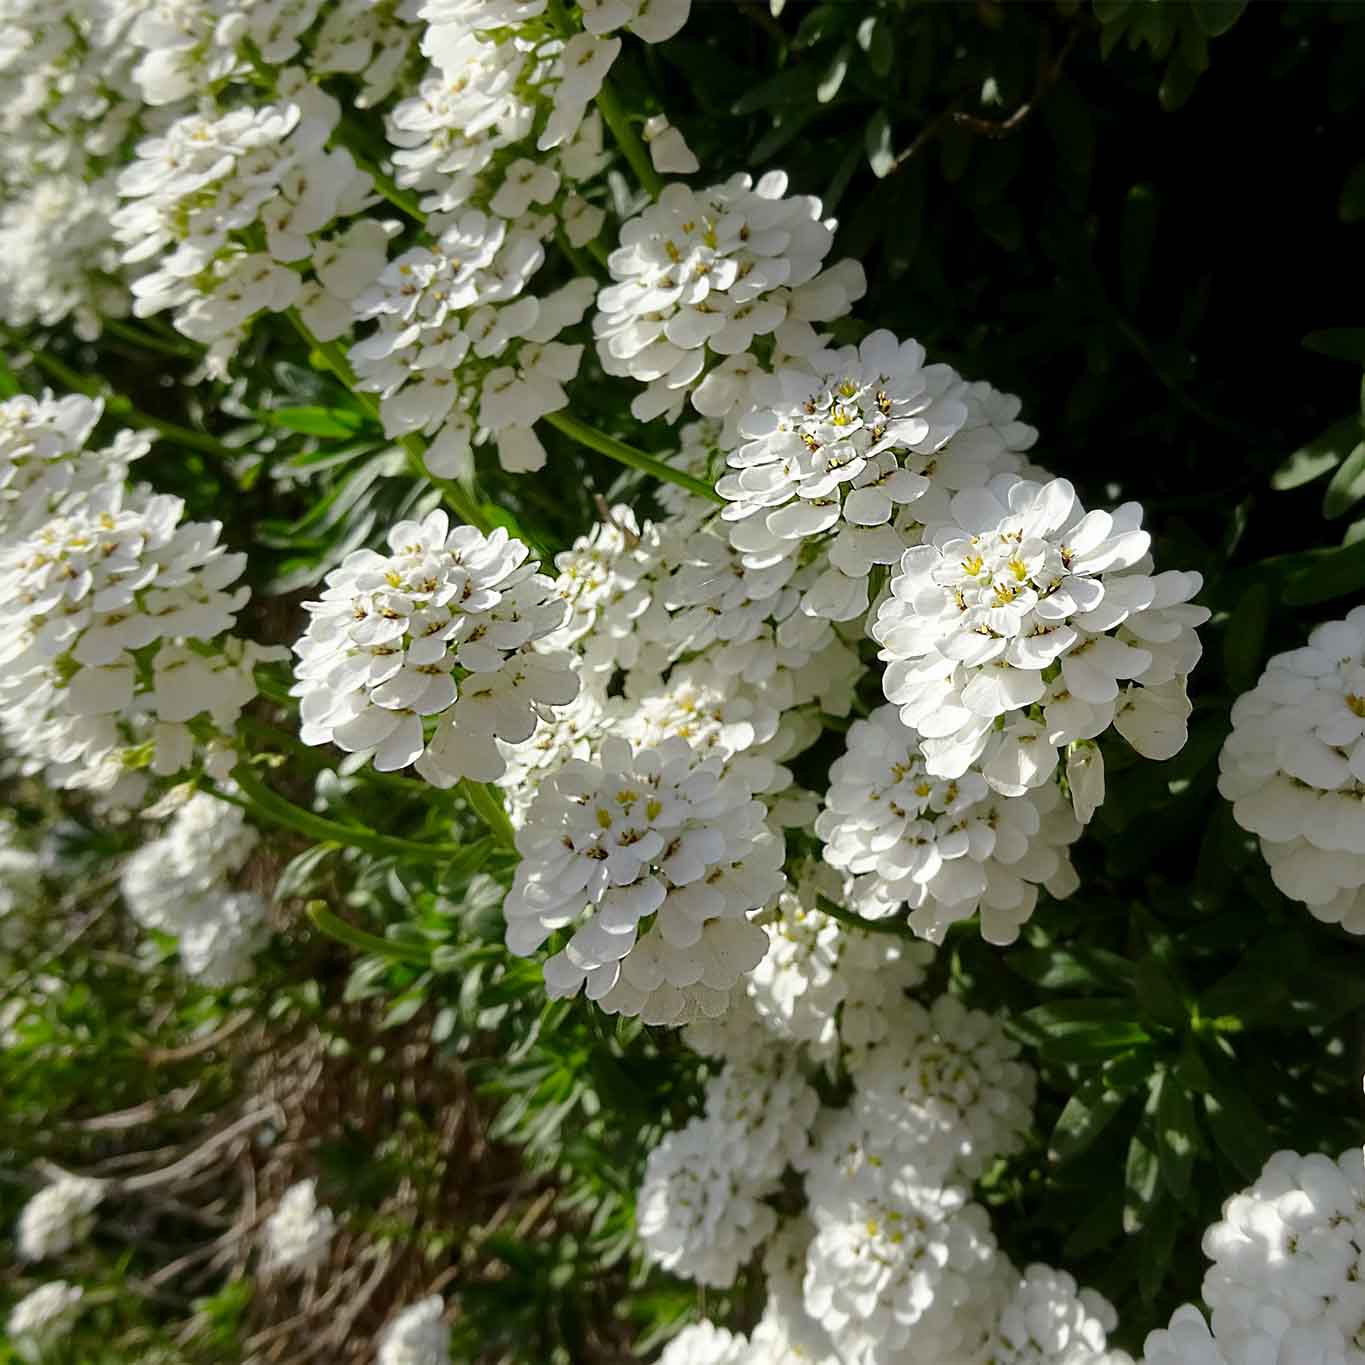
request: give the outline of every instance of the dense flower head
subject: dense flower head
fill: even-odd
[[[252,956],[267,939],[267,905],[258,893],[231,889],[230,879],[244,867],[259,838],[238,806],[207,793],[196,793],[178,808],[164,835],[143,845],[128,860],[120,877],[124,898],[133,919],[145,928],[176,937],[183,970],[211,987],[232,984],[249,976]]]
[[[816,833],[825,841],[824,858],[831,866],[854,875],[853,899],[863,913],[880,918],[908,904],[910,926],[931,940],[940,941],[948,925],[980,911],[982,935],[991,943],[1012,943],[1034,909],[1039,885],[1060,898],[1078,884],[1065,851],[1081,832],[1053,784],[1027,790],[1017,796],[1002,796],[975,770],[952,778],[937,777],[921,753],[919,737],[903,723],[893,706],[884,706],[849,727],[846,752],[832,764],[825,808],[815,825]]]
[[[357,550],[328,576],[321,600],[306,604],[310,624],[295,649],[299,657],[294,692],[301,698],[302,738],[309,744],[334,743],[349,752],[369,753],[378,771],[393,771],[411,765],[432,784],[446,788],[461,778],[495,780],[505,768],[495,740],[521,744],[534,734],[540,706],[566,705],[577,693],[577,681],[560,656],[531,648],[563,622],[565,610],[525,546],[499,527],[487,536],[466,525],[452,526],[439,508],[420,522],[400,522],[388,533],[389,554]],[[438,718],[429,738],[422,721]]]
[[[1272,1308],[1257,1314],[1257,1322],[1248,1330],[1225,1335],[1212,1332],[1200,1309],[1188,1304],[1175,1310],[1168,1327],[1150,1333],[1146,1339],[1140,1365],[1344,1365],[1358,1357],[1352,1355],[1337,1329],[1323,1325],[1307,1327],[1289,1325],[1283,1314]]]
[[[954,393],[957,377],[947,365],[926,366],[923,348],[882,331],[873,333],[858,346],[823,352],[771,374],[759,372],[749,386],[748,406],[736,422],[740,444],[727,455],[732,471],[718,482],[717,491],[732,502],[725,510],[733,543],[756,562],[787,543],[831,533],[828,568],[806,597],[808,612],[849,620],[867,609],[867,577],[872,566],[897,564],[909,543],[902,521],[924,522],[947,510],[944,491],[980,483],[994,469],[970,464],[964,469],[940,452],[967,420],[968,408]],[[939,495],[918,506],[933,488]]]
[[[274,1272],[314,1270],[324,1262],[330,1248],[336,1221],[330,1209],[317,1203],[315,1180],[307,1179],[292,1185],[281,1198],[277,1208],[266,1221],[263,1229],[265,1270]]]
[[[103,401],[73,394],[58,399],[46,392],[40,399],[20,394],[0,403],[0,530],[8,537],[29,533],[91,492],[120,484],[126,478],[130,463],[146,453],[150,443],[144,435],[122,430],[110,446],[102,449],[86,449],[90,437],[103,412]]]
[[[562,385],[576,375],[583,347],[554,340],[562,330],[580,320],[591,299],[591,280],[576,280],[541,299],[525,290],[545,256],[537,236],[473,207],[462,213],[431,246],[414,246],[389,262],[354,302],[357,316],[378,322],[377,330],[350,349],[361,388],[379,393],[382,419],[390,437],[419,432],[434,439],[426,454],[429,467],[441,476],[465,472],[476,435],[495,432],[504,465],[509,469],[532,470],[544,464],[544,451],[531,429],[536,420],[568,403]]]
[[[95,1210],[102,1201],[105,1191],[104,1183],[98,1180],[63,1174],[31,1198],[21,1211],[15,1235],[18,1253],[25,1260],[37,1261],[61,1255],[88,1238],[95,1225]]]
[[[222,377],[249,320],[261,310],[281,311],[301,302],[316,304],[304,275],[315,266],[319,282],[334,261],[318,238],[339,218],[355,212],[364,204],[371,183],[346,150],[325,147],[341,112],[338,103],[297,73],[282,85],[282,99],[274,104],[183,116],[161,134],[139,143],[137,158],[119,175],[119,193],[127,202],[112,218],[127,263],[155,262],[133,285],[135,314],[146,317],[171,307],[178,330],[209,347],[209,370]],[[346,302],[359,291],[359,283],[350,279],[340,291]]]
[[[637,1232],[647,1258],[664,1269],[707,1286],[724,1287],[733,1283],[740,1268],[776,1227],[776,1214],[763,1200],[765,1187],[748,1179],[741,1160],[738,1164],[726,1153],[741,1141],[741,1135],[717,1122],[703,1119],[669,1134],[650,1152],[642,1185],[637,1196]]]
[[[752,1354],[744,1336],[716,1326],[708,1320],[686,1326],[668,1343],[658,1361],[658,1365],[750,1365]]]
[[[1212,1263],[1205,1276],[1201,1295],[1212,1311],[1213,1333],[1220,1342],[1261,1329],[1269,1311],[1281,1316],[1284,1328],[1329,1329],[1340,1334],[1350,1365],[1365,1363],[1365,1309],[1358,1286],[1365,1273],[1365,1161],[1360,1148],[1351,1148],[1334,1161],[1325,1155],[1280,1151],[1270,1158],[1254,1185],[1226,1201],[1221,1221],[1206,1230],[1202,1247]]]
[[[1355,933],[1365,933],[1365,607],[1356,607],[1344,619],[1316,626],[1304,647],[1273,656],[1254,689],[1238,698],[1232,710],[1232,729],[1220,756],[1220,792],[1232,803],[1235,820],[1258,837],[1276,884],[1289,897],[1304,903],[1316,917]]]
[[[22,1360],[38,1363],[71,1330],[83,1296],[82,1288],[60,1280],[45,1283],[17,1302],[6,1319],[5,1328],[7,1337]]]
[[[676,415],[687,392],[701,380],[709,358],[744,354],[755,338],[773,333],[787,321],[826,321],[845,313],[852,298],[860,297],[864,282],[841,273],[822,285],[816,278],[833,241],[832,224],[821,220],[820,200],[807,196],[786,196],[786,174],[772,171],[756,182],[743,173],[699,192],[676,182],[666,185],[658,200],[622,227],[620,245],[607,261],[614,281],[599,292],[594,327],[600,358],[608,373],[630,376],[650,386],[631,406],[642,419],[671,409]]]
[[[946,1180],[970,1181],[979,1177],[996,1158],[1011,1155],[1023,1146],[1032,1128],[1036,1078],[1032,1068],[1019,1060],[1019,1049],[995,1016],[965,1007],[954,996],[940,995],[929,1008],[908,1000],[884,1045],[876,1049],[856,1069],[852,1113],[861,1119],[872,1143],[912,1167],[922,1179],[935,1174]]]
[[[1041,751],[1097,735],[1113,722],[1134,747],[1149,757],[1170,757],[1185,742],[1184,714],[1160,692],[1150,699],[1140,694],[1183,679],[1200,655],[1194,627],[1208,618],[1206,609],[1186,605],[1203,582],[1196,573],[1149,574],[1149,535],[1141,529],[1141,508],[1131,502],[1110,513],[1084,510],[1065,479],[1041,483],[1001,474],[983,488],[968,489],[953,496],[950,523],[929,529],[926,542],[906,550],[871,629],[887,665],[883,688],[905,722],[924,736],[922,749],[932,775],[956,778],[984,755],[984,773],[1004,790],[1045,782],[1057,760]],[[1000,733],[999,717],[1017,718],[1021,723]],[[1037,751],[1020,760],[1017,750],[1024,744]],[[1136,696],[1120,682],[1144,683]],[[1007,750],[1005,757],[987,752],[988,744]]]
[[[230,732],[243,705],[255,694],[254,663],[278,656],[228,635],[249,595],[248,588],[229,589],[245,567],[245,555],[228,553],[217,543],[219,523],[182,522],[184,504],[176,497],[125,493],[116,483],[102,486],[29,534],[0,547],[3,641],[0,645],[0,695],[4,700],[3,726],[10,748],[59,785],[111,788],[124,768],[122,756],[150,743],[151,752],[134,761],[166,776],[189,764],[197,747],[211,747]]]
[[[847,1143],[832,1140],[842,1125],[826,1136],[828,1168],[813,1167],[807,1179],[810,1215],[817,1229],[808,1253],[803,1295],[807,1312],[825,1328],[841,1357],[853,1365],[876,1365],[908,1359],[953,1360],[959,1347],[980,1330],[979,1295],[990,1288],[995,1275],[995,1244],[986,1211],[955,1188],[916,1184],[907,1172],[892,1181],[880,1167],[861,1164],[855,1152],[852,1166],[862,1174],[840,1174],[851,1162]]]
[[[782,891],[783,842],[766,827],[764,808],[737,773],[722,774],[719,758],[700,759],[681,738],[639,751],[613,735],[602,742],[596,761],[570,760],[543,784],[516,838],[522,858],[505,905],[508,947],[518,955],[530,955],[555,931],[572,930],[568,942],[545,963],[545,980],[551,996],[573,995],[581,988],[607,1011],[640,1015],[648,1022],[677,1022],[697,1012],[716,1013],[727,1005],[730,988],[761,958],[767,938],[746,916]]]
[[[1003,1309],[993,1335],[988,1365],[1120,1365],[1128,1357],[1108,1350],[1107,1335],[1117,1324],[1117,1315],[1111,1305],[1093,1290],[1079,1289],[1072,1275],[1045,1265],[1032,1264],[1023,1271]]]
[[[375,1365],[450,1365],[449,1341],[451,1333],[442,1320],[446,1308],[440,1295],[432,1295],[402,1310],[388,1325],[381,1336]]]

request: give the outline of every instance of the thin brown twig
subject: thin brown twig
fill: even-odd
[[[929,121],[906,150],[897,155],[889,174],[893,174],[913,158],[949,124],[963,128],[975,135],[998,141],[1013,134],[1031,118],[1060,77],[1066,60],[1082,31],[1082,26],[1078,24],[1071,29],[1055,57],[1049,58],[1044,50],[1040,55],[1038,80],[1033,92],[1025,102],[1003,119],[989,119],[954,108],[948,108]]]

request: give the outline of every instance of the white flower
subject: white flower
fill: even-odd
[[[1355,933],[1365,933],[1365,608],[1356,607],[1345,619],[1316,626],[1304,647],[1273,656],[1254,689],[1238,698],[1232,710],[1233,727],[1220,756],[1219,791],[1231,802],[1237,823],[1258,836],[1277,886],[1289,897],[1306,904],[1315,917]]]
[[[666,115],[660,114],[647,119],[643,128],[643,133],[654,169],[664,175],[684,175],[693,173],[700,169],[700,164],[686,142],[680,131],[671,125]]]
[[[933,528],[926,543],[907,549],[871,630],[888,665],[884,678],[885,695],[900,706],[902,721],[921,732],[930,773],[956,778],[987,751],[999,718],[1041,707],[1048,746],[1094,737],[1112,721],[1124,679],[1166,683],[1178,675],[1157,652],[1146,647],[1140,615],[1151,609],[1156,634],[1169,641],[1188,668],[1199,653],[1193,626],[1208,616],[1203,609],[1182,607],[1202,583],[1197,573],[1151,576],[1144,571],[1150,538],[1141,528],[1141,508],[1127,503],[1112,513],[1084,511],[1065,479],[1041,484],[1002,474],[984,488],[963,490],[951,500],[951,524]],[[1044,781],[1051,765],[1036,764],[1033,778]],[[992,776],[990,754],[984,768]]]
[[[761,958],[767,937],[745,917],[782,890],[783,841],[766,828],[763,808],[738,774],[721,775],[719,758],[699,760],[685,741],[676,738],[637,753],[621,738],[609,737],[595,762],[569,761],[542,786],[516,839],[522,858],[505,905],[508,947],[517,955],[530,955],[556,930],[573,930],[570,939],[544,964],[547,989],[553,997],[572,995],[581,987],[607,1011],[641,1015],[648,1022],[678,1022],[698,1011],[717,1014],[728,1001],[728,990]]]
[[[740,1268],[776,1227],[776,1214],[761,1200],[764,1190],[747,1179],[742,1166],[727,1158],[726,1149],[741,1141],[741,1136],[715,1120],[699,1119],[668,1135],[650,1152],[637,1201],[637,1231],[647,1259],[671,1272],[711,1287],[732,1285]]]
[[[968,419],[968,407],[953,392],[956,376],[948,366],[925,366],[923,348],[879,330],[856,347],[818,353],[802,364],[755,376],[749,387],[748,408],[736,421],[741,444],[727,456],[733,472],[720,479],[716,490],[733,503],[724,510],[733,544],[751,558],[770,556],[784,543],[832,533],[829,568],[807,596],[806,611],[847,620],[867,610],[866,579],[873,565],[897,564],[909,543],[902,510],[916,522],[934,518],[914,505],[934,487],[951,489],[963,486],[956,461],[941,451]],[[946,498],[940,493],[933,510],[946,509]]]
[[[89,1237],[95,1225],[95,1210],[104,1197],[104,1183],[98,1180],[67,1175],[62,1175],[30,1199],[21,1212],[16,1229],[15,1238],[18,1254],[25,1260],[38,1261],[63,1254]]]
[[[236,984],[249,976],[252,968],[251,959],[268,938],[266,902],[252,891],[220,891],[203,896],[187,904],[176,928],[181,963],[187,974],[214,988]]]
[[[1036,1077],[1031,1067],[1018,1060],[1019,1049],[992,1015],[965,1008],[955,997],[941,995],[928,1010],[912,999],[897,1015],[886,1043],[853,1072],[856,1089],[851,1114],[860,1119],[874,1146],[915,1170],[918,1179],[976,1180],[997,1157],[1011,1155],[1023,1147],[1032,1128]]]
[[[1092,1290],[1081,1290],[1069,1274],[1038,1263],[1027,1267],[1002,1312],[993,1337],[991,1365],[1109,1365],[1118,1361],[1107,1349],[1107,1334],[1117,1326],[1117,1315],[1109,1303]]]
[[[687,1325],[667,1344],[656,1365],[749,1365],[751,1358],[745,1338],[718,1327],[709,1321]]]
[[[1271,1309],[1257,1315],[1257,1323],[1250,1330],[1227,1335],[1212,1333],[1199,1310],[1190,1304],[1176,1309],[1168,1328],[1152,1332],[1146,1339],[1141,1365],[1344,1365],[1359,1358],[1359,1352],[1349,1350],[1336,1328],[1323,1326],[1309,1327],[1289,1326],[1282,1315]]]
[[[62,511],[72,509],[80,499],[104,486],[116,486],[125,480],[131,462],[146,453],[151,444],[145,436],[123,431],[108,448],[89,450],[85,446],[102,414],[103,401],[73,394],[57,400],[48,393],[37,399],[21,394],[0,403],[0,529],[9,537],[30,533]]]
[[[811,1214],[817,1230],[809,1250],[804,1285],[805,1309],[825,1328],[841,1358],[851,1365],[878,1365],[906,1359],[953,1361],[957,1348],[982,1330],[977,1299],[989,1290],[996,1275],[994,1240],[985,1208],[967,1202],[962,1190],[914,1184],[906,1171],[894,1174],[881,1164],[867,1165],[866,1156],[844,1122],[827,1131],[821,1157],[806,1180]]]
[[[6,1321],[6,1334],[24,1361],[37,1362],[70,1331],[83,1296],[82,1288],[60,1281],[53,1281],[39,1287],[15,1304]]]
[[[1351,1148],[1336,1161],[1324,1155],[1280,1151],[1270,1158],[1255,1184],[1226,1202],[1222,1220],[1205,1231],[1203,1250],[1213,1262],[1204,1279],[1201,1295],[1212,1311],[1213,1334],[1221,1342],[1262,1328],[1267,1313],[1274,1312],[1286,1327],[1335,1329],[1349,1345],[1346,1359],[1356,1365],[1365,1360],[1365,1350],[1359,1346],[1362,1306],[1358,1283],[1365,1268],[1365,1165],[1360,1148]]]
[[[433,1295],[401,1311],[386,1327],[380,1338],[375,1365],[450,1365],[449,1343],[450,1331],[443,1323],[444,1303],[440,1295]]]
[[[566,705],[577,693],[577,681],[559,656],[531,649],[562,622],[565,612],[526,547],[499,527],[486,537],[470,526],[451,527],[444,511],[434,510],[421,523],[401,522],[388,533],[389,555],[356,550],[328,576],[321,600],[306,604],[311,623],[295,649],[300,659],[294,693],[301,698],[302,738],[306,744],[335,743],[346,751],[368,753],[381,772],[413,765],[433,785],[449,786],[461,778],[495,780],[505,769],[495,739],[519,744],[534,734],[539,706]],[[428,739],[422,721],[438,716],[435,732]]]
[[[1064,850],[1081,832],[1051,784],[1009,798],[992,791],[980,773],[969,772],[950,780],[934,777],[919,752],[916,734],[904,726],[893,707],[884,706],[849,727],[846,753],[832,764],[826,806],[814,828],[825,842],[824,859],[832,866],[855,875],[854,898],[861,912],[878,918],[892,913],[902,901],[910,906],[910,926],[933,941],[940,941],[948,925],[980,911],[982,936],[992,943],[1011,943],[1034,909],[1040,884],[1061,898],[1077,884]]]
[[[415,0],[342,0],[327,13],[317,31],[308,67],[317,75],[335,72],[355,75],[363,84],[356,101],[357,108],[373,108],[392,92],[419,39],[421,29],[414,23],[417,7]]]
[[[276,1210],[266,1221],[263,1231],[265,1250],[264,1268],[269,1272],[315,1270],[325,1261],[331,1244],[335,1220],[330,1210],[316,1202],[316,1181],[309,1179],[294,1184],[283,1195]]]
[[[754,184],[750,176],[738,174],[723,184],[699,192],[677,183],[666,185],[658,200],[621,228],[621,244],[608,260],[614,283],[600,291],[594,329],[602,362],[609,373],[627,375],[654,386],[660,400],[641,394],[632,405],[638,416],[654,416],[700,381],[709,355],[728,356],[744,352],[755,337],[775,332],[794,308],[791,291],[812,282],[833,240],[830,224],[820,221],[820,201],[807,196],[785,197],[786,175],[773,171]]]

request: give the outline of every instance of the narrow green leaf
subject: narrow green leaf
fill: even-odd
[[[1160,1073],[1155,1084],[1156,1109],[1155,1118],[1159,1163],[1162,1179],[1170,1193],[1176,1200],[1183,1199],[1189,1188],[1191,1172],[1198,1143],[1198,1133],[1193,1107],[1187,1092],[1176,1075],[1168,1070]]]
[[[1129,1142],[1125,1164],[1123,1226],[1125,1232],[1132,1235],[1144,1227],[1159,1189],[1160,1172],[1158,1159],[1150,1138],[1140,1129]]]
[[[259,415],[271,424],[307,434],[323,437],[352,438],[364,427],[366,420],[364,414],[349,409],[308,405],[281,408],[265,411]]]
[[[877,178],[882,179],[894,169],[896,160],[891,138],[891,129],[885,110],[879,108],[865,128],[864,141],[870,167]]]
[[[1271,600],[1269,591],[1264,583],[1253,582],[1242,595],[1226,626],[1223,643],[1224,670],[1230,691],[1236,695],[1250,689],[1259,675],[1269,620]]]
[[[1365,440],[1352,449],[1333,476],[1325,492],[1322,507],[1324,517],[1334,519],[1345,514],[1365,495]]]
[[[1108,1087],[1101,1077],[1091,1077],[1067,1100],[1051,1136],[1048,1155],[1051,1162],[1063,1163],[1073,1159],[1091,1147],[1122,1107],[1127,1097],[1124,1093]]]
[[[1339,465],[1361,440],[1362,423],[1359,417],[1352,415],[1334,423],[1316,438],[1291,454],[1276,470],[1271,478],[1271,486],[1278,491],[1287,491],[1312,481]]]
[[[741,115],[777,105],[807,103],[812,87],[812,73],[808,65],[797,65],[786,70],[746,92],[732,105],[732,112]]]
[[[1365,364],[1365,328],[1330,328],[1311,333],[1303,338],[1302,345],[1307,349],[1329,357]]]
[[[1138,963],[1135,975],[1135,988],[1138,1006],[1142,1013],[1156,1024],[1173,1029],[1182,1028],[1187,1022],[1188,1012],[1179,984],[1174,980],[1168,967],[1153,954],[1149,954]]]
[[[1245,1093],[1225,1077],[1220,1076],[1215,1079],[1215,1089],[1203,1097],[1205,1116],[1214,1141],[1246,1180],[1255,1180],[1275,1144],[1267,1126]]]
[[[1331,549],[1313,557],[1308,566],[1291,577],[1286,584],[1283,593],[1283,601],[1290,606],[1310,605],[1353,594],[1365,589],[1365,541]]]
[[[1149,1304],[1157,1299],[1167,1276],[1178,1232],[1182,1221],[1180,1204],[1172,1199],[1158,1198],[1149,1212],[1143,1230],[1139,1251],[1138,1277],[1139,1291],[1144,1301]]]
[[[834,99],[842,85],[847,72],[851,55],[851,46],[846,43],[841,45],[816,88],[816,96],[819,103],[825,104]]]
[[[1196,22],[1207,37],[1220,37],[1232,28],[1246,10],[1249,0],[1192,0],[1192,9]]]
[[[1348,174],[1342,188],[1338,208],[1339,217],[1344,222],[1350,224],[1365,220],[1365,160],[1356,164]]]

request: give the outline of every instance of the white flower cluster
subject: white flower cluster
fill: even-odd
[[[450,1331],[443,1323],[444,1303],[440,1295],[433,1295],[401,1311],[385,1329],[380,1339],[375,1365],[450,1365],[449,1343]]]
[[[11,537],[28,534],[102,485],[120,483],[126,479],[131,462],[145,454],[151,444],[144,435],[122,429],[108,448],[88,449],[87,444],[104,411],[102,401],[72,394],[60,399],[46,393],[37,399],[21,394],[0,403],[0,536]]]
[[[134,313],[143,317],[174,308],[174,325],[187,336],[209,346],[209,370],[222,377],[251,317],[264,310],[278,312],[296,305],[325,340],[347,329],[350,302],[376,274],[384,257],[385,232],[378,223],[359,224],[340,240],[317,240],[338,218],[357,212],[366,203],[371,183],[347,150],[325,146],[340,116],[340,105],[298,73],[276,104],[183,116],[163,133],[139,143],[136,159],[119,174],[119,193],[127,202],[112,219],[127,262],[155,262],[155,267],[134,282]],[[308,283],[298,265],[314,276]]]
[[[669,411],[675,418],[692,389],[697,410],[712,416],[726,411],[729,386],[722,377],[708,383],[708,361],[746,357],[755,338],[777,334],[779,346],[798,348],[814,337],[809,324],[842,317],[866,289],[862,269],[847,261],[821,274],[821,265],[833,242],[833,223],[820,220],[821,201],[809,196],[786,196],[786,174],[772,171],[756,182],[743,173],[701,192],[678,183],[667,184],[658,200],[622,227],[621,244],[607,260],[614,282],[599,292],[594,326],[599,357],[608,374],[631,376],[647,385],[631,408],[643,420]]]
[[[35,1363],[40,1361],[71,1331],[83,1296],[83,1290],[64,1281],[52,1281],[29,1293],[14,1306],[6,1320],[5,1328],[7,1337],[22,1360]]]
[[[486,537],[470,526],[451,527],[445,511],[435,510],[421,522],[401,522],[388,533],[389,556],[370,550],[353,551],[328,577],[321,599],[305,604],[311,620],[295,648],[303,741],[310,744],[334,743],[349,752],[368,754],[380,772],[412,766],[431,784],[446,788],[463,778],[484,781],[498,779],[505,767],[496,740],[516,745],[531,738],[543,709],[572,702],[579,684],[562,655],[533,648],[560,625],[566,611],[526,547],[499,527]]]
[[[1049,783],[1014,796],[1000,795],[978,771],[968,771],[952,779],[933,776],[921,752],[919,735],[904,724],[894,707],[887,705],[849,727],[846,752],[832,764],[825,808],[815,824],[828,864],[855,877],[852,896],[859,911],[870,918],[884,918],[908,903],[911,927],[931,941],[940,942],[948,926],[979,911],[982,936],[992,943],[1011,944],[1033,911],[1040,885],[1061,899],[1079,884],[1065,850],[1082,832],[1056,786]]]
[[[1273,656],[1253,690],[1238,698],[1232,710],[1232,729],[1220,756],[1219,790],[1232,804],[1237,823],[1257,836],[1276,885],[1289,897],[1306,905],[1314,916],[1356,934],[1365,933],[1365,607],[1356,607],[1344,619],[1316,626],[1304,647]]]
[[[105,1193],[103,1181],[63,1174],[31,1198],[21,1211],[14,1237],[18,1253],[24,1260],[37,1261],[64,1254],[89,1237],[95,1225],[95,1210],[102,1201]]]
[[[0,698],[5,742],[32,772],[42,769],[57,786],[85,787],[126,799],[138,798],[137,766],[165,777],[190,765],[198,748],[210,750],[209,766],[222,774],[232,765],[227,741],[243,708],[256,693],[254,665],[280,656],[229,634],[250,590],[229,588],[245,567],[245,555],[227,553],[217,542],[220,524],[184,522],[181,499],[127,491],[107,481],[28,534],[0,540]]]
[[[800,1073],[794,1051],[771,1048],[744,1061],[730,1064],[707,1084],[704,1114],[666,1136],[650,1153],[637,1205],[638,1232],[647,1260],[704,1285],[723,1287],[732,1284],[739,1269],[776,1228],[776,1216],[763,1199],[777,1190],[784,1169],[804,1159],[808,1132],[820,1105],[817,1095]]]
[[[691,1047],[725,1064],[706,1086],[705,1112],[651,1151],[637,1205],[638,1233],[647,1258],[701,1284],[727,1288],[766,1242],[767,1306],[748,1339],[703,1322],[676,1337],[664,1359],[741,1365],[899,1365],[920,1360],[965,1365],[1130,1365],[1106,1344],[1116,1319],[1108,1303],[1061,1271],[1035,1264],[1020,1274],[997,1248],[986,1209],[971,1201],[966,1187],[997,1159],[1020,1150],[1033,1128],[1034,1077],[997,1019],[944,994],[924,1005],[907,994],[923,981],[928,947],[848,927],[814,904],[818,889],[839,910],[832,870],[810,867],[766,920],[772,947],[743,998],[718,1020],[696,1020],[684,1032]],[[851,1096],[841,1108],[824,1108],[802,1075],[819,1063],[851,1081]],[[804,1181],[805,1214],[779,1227],[772,1197],[785,1170]],[[780,1187],[788,1200],[795,1182],[788,1176]]]
[[[555,931],[572,930],[571,936],[545,964],[546,986],[552,996],[572,995],[581,988],[606,1011],[641,1016],[648,1022],[679,1023],[699,1012],[716,1015],[726,1008],[732,986],[761,959],[767,937],[746,917],[777,895],[783,887],[783,841],[766,828],[764,808],[738,773],[723,774],[720,759],[699,757],[685,740],[675,738],[641,750],[613,735],[603,742],[595,761],[571,760],[542,782],[516,839],[521,858],[504,909],[509,949],[521,956],[531,954]]]
[[[350,350],[361,388],[378,392],[386,432],[390,437],[416,432],[433,439],[427,451],[427,467],[440,476],[468,473],[475,436],[495,432],[503,465],[510,470],[533,470],[544,465],[545,455],[532,423],[569,402],[562,385],[576,375],[583,347],[554,340],[563,329],[580,321],[591,300],[591,281],[578,279],[542,299],[525,292],[525,286],[544,260],[544,248],[535,235],[471,207],[453,222],[430,247],[415,246],[392,260],[355,302],[358,317],[377,321],[377,330]]]
[[[1365,1310],[1358,1285],[1365,1272],[1365,1161],[1359,1148],[1349,1149],[1336,1162],[1324,1155],[1280,1151],[1270,1158],[1255,1184],[1226,1201],[1222,1219],[1206,1231],[1202,1248],[1212,1262],[1203,1282],[1202,1297],[1211,1311],[1211,1324],[1192,1305],[1178,1309],[1168,1329],[1152,1333],[1146,1341],[1142,1365],[1240,1365],[1254,1361],[1275,1365],[1361,1365],[1365,1358]]]
[[[335,1228],[335,1219],[330,1209],[316,1202],[316,1181],[309,1179],[294,1184],[282,1196],[278,1206],[266,1221],[263,1229],[264,1251],[263,1269],[268,1273],[294,1272],[301,1273],[316,1270],[326,1261]]]
[[[9,327],[52,326],[69,320],[77,334],[88,341],[99,335],[103,317],[120,318],[129,312],[128,289],[109,221],[117,204],[112,176],[104,167],[135,128],[140,101],[131,80],[132,55],[111,5],[83,0],[11,0],[5,7],[5,31],[0,51],[0,254],[6,265],[0,280],[0,316]]]
[[[121,879],[124,898],[131,916],[145,928],[176,937],[184,971],[211,986],[231,985],[249,976],[252,956],[267,939],[267,906],[259,893],[233,889],[229,881],[246,863],[259,838],[239,807],[207,793],[196,793],[179,808],[163,835],[142,845],[126,862]]]

